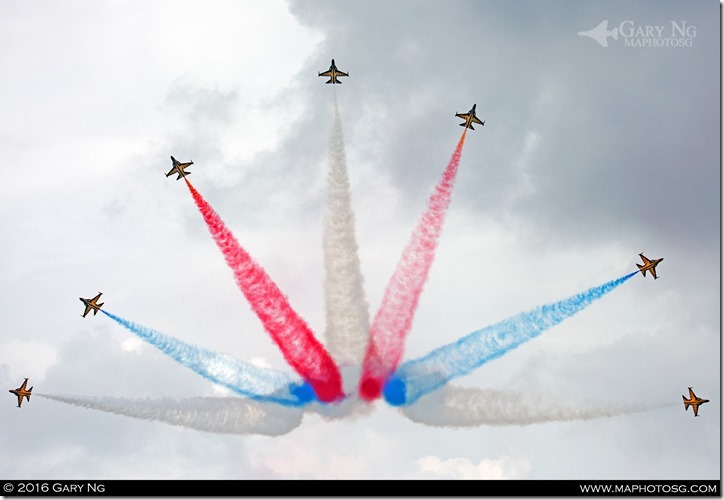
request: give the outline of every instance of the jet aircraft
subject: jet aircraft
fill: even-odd
[[[608,21],[604,20],[596,27],[590,30],[578,32],[578,36],[584,36],[589,37],[598,42],[601,46],[606,47],[608,46],[608,38],[610,37],[617,41],[618,37],[618,28],[616,27],[611,30],[607,29],[608,25]]]
[[[173,166],[171,170],[166,174],[166,178],[176,173],[178,174],[177,180],[179,180],[187,175],[190,175],[190,172],[186,172],[184,169],[188,167],[193,164],[193,161],[186,162],[182,163],[177,160],[172,156],[171,157]]]
[[[477,118],[475,110],[477,105],[475,103],[468,113],[456,113],[455,116],[464,119],[466,123],[462,123],[459,125],[474,130],[472,123],[476,123],[484,126],[484,121],[481,121]]]
[[[9,392],[17,396],[18,400],[18,403],[17,407],[20,408],[22,404],[24,396],[29,402],[33,386],[29,389],[26,388],[28,380],[28,378],[25,378],[23,384],[18,388],[13,390],[12,388]]]
[[[696,396],[691,387],[689,387],[689,399],[682,395],[684,406],[685,404],[685,410],[688,410],[689,406],[692,406],[695,417],[698,416],[698,409],[699,405],[709,402],[709,400],[700,398]]]
[[[646,271],[649,270],[654,278],[657,280],[656,267],[660,262],[664,260],[663,258],[651,260],[644,256],[643,253],[639,253],[640,256],[644,264],[636,264],[641,272],[642,272],[643,276],[646,276]]]
[[[78,298],[83,302],[85,306],[85,310],[81,317],[85,317],[91,310],[93,310],[94,317],[104,304],[104,303],[97,304],[97,301],[103,293],[99,292],[93,299]]]
[[[337,68],[335,64],[334,59],[332,59],[330,67],[328,71],[323,72],[319,72],[318,76],[322,76],[331,78],[324,83],[329,84],[340,84],[343,83],[336,78],[338,77],[345,77],[349,76],[349,74],[341,71]]]

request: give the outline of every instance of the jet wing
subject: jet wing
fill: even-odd
[[[653,276],[654,279],[657,279],[657,276],[655,267],[653,267],[649,269],[649,270]]]
[[[346,73],[338,70],[336,71],[337,75],[338,76],[349,76],[348,73]]]
[[[689,398],[692,400],[696,400],[697,398],[697,397],[694,393],[692,389],[693,388],[688,388],[689,392]]]
[[[692,406],[694,413],[695,417],[698,416],[698,412],[699,404],[692,404]]]
[[[332,72],[331,70],[327,70],[329,71],[321,72],[318,76],[332,77]]]
[[[175,167],[173,168],[166,174],[166,178],[174,174],[178,174],[177,179],[178,180],[179,180],[183,177],[187,176],[191,174],[191,172],[186,172],[184,169],[191,164],[180,164],[179,168]]]
[[[24,381],[21,386],[18,390],[21,391],[25,391],[27,386],[28,378],[25,378]]]
[[[98,299],[99,299],[102,294],[102,293],[99,292],[92,300],[91,298],[91,303],[95,304]]]
[[[472,121],[479,124],[483,125],[483,122],[476,117],[478,116],[473,116]]]

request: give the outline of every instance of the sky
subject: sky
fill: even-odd
[[[720,6],[716,1],[370,1],[77,1],[0,2],[0,154],[4,181],[0,184],[0,318],[0,384],[10,390],[29,376],[34,398],[18,409],[11,394],[1,406],[0,477],[24,479],[720,479],[721,461],[721,327]],[[294,375],[241,293],[184,184],[168,176],[170,157],[194,162],[189,179],[275,283],[322,343],[325,339],[323,226],[335,101],[339,110],[365,299],[373,317],[403,251],[463,131],[454,115],[475,105],[486,126],[468,130],[442,235],[404,347],[403,362],[417,359],[472,332],[636,271],[639,253],[663,259],[656,281],[638,274],[583,311],[402,410],[379,400],[339,415],[322,410],[291,412],[277,434],[223,434],[84,408],[35,395],[160,399],[208,398],[243,405],[236,394],[184,367],[101,314],[83,318],[79,299],[103,292],[104,309],[193,345]],[[509,402],[577,408],[644,409],[587,419],[456,424],[445,394],[495,394]],[[710,401],[695,419],[680,400],[690,386]],[[317,73],[328,69],[331,58],[350,76],[328,86]],[[579,34],[604,22],[618,33],[601,42]],[[646,37],[646,26],[661,27],[661,36]],[[283,411],[272,403],[268,415]]]

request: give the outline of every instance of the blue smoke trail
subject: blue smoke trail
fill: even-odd
[[[307,383],[295,382],[291,376],[275,370],[255,366],[232,358],[226,355],[217,353],[191,345],[162,333],[113,315],[105,310],[100,311],[142,339],[183,365],[209,380],[230,389],[238,394],[255,400],[272,402],[291,407],[301,406],[315,399],[313,389]]]
[[[386,384],[383,393],[386,401],[393,406],[408,405],[441,386],[453,378],[465,375],[486,362],[499,357],[523,343],[533,338],[578,312],[617,287],[638,273],[637,271],[627,275],[555,303],[540,306],[469,334],[456,342],[439,348],[424,357],[403,363]]]

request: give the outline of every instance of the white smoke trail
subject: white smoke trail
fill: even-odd
[[[37,396],[64,403],[150,421],[160,421],[170,424],[213,433],[232,434],[255,434],[273,436],[286,434],[301,424],[303,409],[286,407],[273,403],[269,403],[234,397],[215,398],[203,397],[184,399],[164,398],[155,400],[139,398],[134,399],[126,398],[98,397],[38,394]]]
[[[485,389],[445,386],[425,396],[412,405],[400,408],[401,412],[412,421],[436,427],[475,427],[484,425],[499,426],[524,426],[538,423],[596,419],[640,412],[671,406],[673,404],[643,404],[639,402],[611,404],[597,404],[572,401],[544,395]]]
[[[369,309],[364,290],[355,232],[355,219],[351,204],[350,188],[347,173],[345,147],[340,116],[335,95],[335,113],[328,162],[327,193],[327,208],[324,221],[323,236],[323,245],[326,273],[324,288],[325,292],[326,324],[326,346],[332,356],[339,365],[357,365],[361,363],[367,344],[369,332]]]

